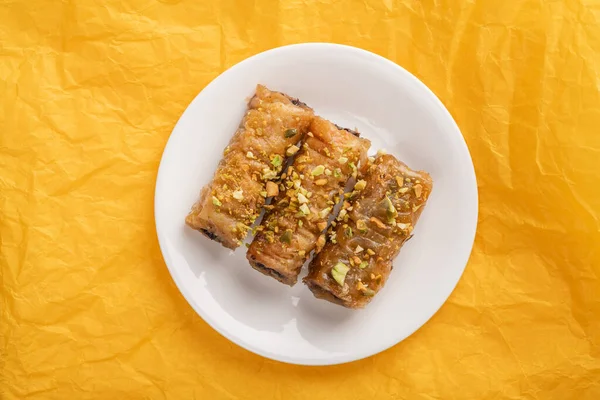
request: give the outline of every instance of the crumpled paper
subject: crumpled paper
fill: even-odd
[[[374,399],[600,399],[600,190],[600,4],[594,1],[392,1],[287,1],[122,1],[0,1],[0,295],[0,399],[17,399]],[[424,327],[400,344],[374,357],[345,365],[313,368],[281,364],[250,353],[225,340],[192,311],[172,282],[159,251],[153,220],[153,192],[159,159],[174,123],[194,96],[220,72],[251,55],[275,46],[306,41],[332,41],[366,48],[399,63],[424,81],[444,102],[460,126],[473,156],[480,190],[480,220],[474,249],[463,278],[446,304]]]

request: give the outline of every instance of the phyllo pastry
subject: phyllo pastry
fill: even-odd
[[[303,279],[315,296],[349,308],[361,308],[368,304],[384,285],[392,269],[392,260],[396,257],[404,243],[410,239],[414,228],[432,190],[432,179],[426,172],[414,171],[390,155],[383,155],[376,158],[365,175],[359,179],[337,217],[335,226],[331,229],[327,244],[309,265],[309,274]]]
[[[297,152],[294,162],[288,169],[282,182],[279,187],[275,187],[267,194],[275,196],[272,203],[267,208],[265,216],[247,253],[247,257],[253,268],[286,284],[291,285],[295,284],[302,267],[314,248],[317,252],[325,245],[325,233],[330,215],[343,194],[344,188],[350,178],[357,175],[359,164],[366,162],[370,141],[360,138],[356,132],[338,127],[325,119],[315,117],[303,145],[299,148],[288,149],[288,156]]]
[[[199,200],[195,203],[186,219],[188,225],[228,248],[233,249],[241,245],[251,226],[259,215],[267,194],[267,185],[272,185],[278,179],[286,161],[286,153],[303,139],[313,118],[313,110],[299,100],[282,93],[271,91],[259,84],[255,94],[249,102],[249,108],[236,132],[225,149],[221,160],[211,182],[202,189]]]

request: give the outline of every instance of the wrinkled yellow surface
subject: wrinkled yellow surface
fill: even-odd
[[[600,6],[598,1],[486,0],[479,1],[217,0],[110,2],[106,1],[0,1],[0,399],[17,399],[342,399],[600,399]],[[444,102],[461,128],[474,160],[480,192],[480,219],[474,250],[461,282],[438,314],[410,338],[382,354],[350,364],[330,367],[301,367],[265,360],[226,341],[193,312],[172,282],[159,251],[153,220],[153,190],[160,157],[173,125],[194,96],[220,72],[251,55],[276,46],[305,41],[332,41],[365,48],[395,61],[423,80]]]

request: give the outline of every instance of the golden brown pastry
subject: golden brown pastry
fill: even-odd
[[[212,181],[202,189],[199,200],[195,203],[186,219],[186,224],[228,248],[234,249],[241,244],[265,203],[267,185],[278,179],[285,162],[288,149],[302,140],[313,118],[313,110],[298,100],[281,93],[271,91],[262,85],[258,85],[254,96],[249,103],[249,108],[242,121],[240,126],[225,149]]]
[[[411,236],[414,227],[432,190],[432,179],[426,172],[414,171],[390,155],[383,155],[376,158],[364,177],[358,181],[336,220],[336,226],[331,229],[329,239],[323,250],[311,261],[309,268],[309,274],[303,279],[315,296],[349,308],[361,308],[368,304],[384,285],[392,269],[392,261],[398,254],[402,246]]]
[[[285,179],[279,187],[272,186],[272,191],[267,194],[275,196],[271,206],[267,206],[266,214],[247,253],[247,257],[253,268],[286,284],[291,285],[295,284],[301,268],[313,249],[320,250],[325,243],[325,233],[329,216],[343,192],[345,186],[351,176],[356,176],[359,163],[366,160],[366,154],[370,145],[370,141],[358,137],[356,132],[339,128],[330,122],[316,116],[311,125],[304,144],[299,148],[293,148],[287,154],[298,152],[297,156],[285,175]]]

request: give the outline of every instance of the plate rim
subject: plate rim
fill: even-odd
[[[162,152],[156,178],[154,194],[154,216],[155,228],[161,254],[164,262],[177,288],[191,307],[208,325],[222,336],[240,347],[255,354],[272,360],[295,365],[316,366],[337,365],[361,360],[375,355],[387,350],[403,341],[420,329],[436,314],[447,301],[454,291],[464,272],[473,251],[478,223],[479,209],[479,195],[476,175],[472,157],[463,134],[451,114],[442,102],[428,86],[413,74],[398,64],[380,55],[364,49],[348,45],[325,42],[308,42],[285,45],[273,48],[257,53],[240,61],[222,72],[204,87],[189,103],[173,127]],[[258,348],[244,341],[240,336],[236,336],[224,329],[192,301],[192,295],[183,283],[182,278],[177,273],[175,267],[170,265],[168,254],[165,243],[161,239],[157,217],[159,204],[158,199],[158,190],[165,173],[164,160],[170,146],[174,140],[174,134],[192,104],[227,75],[240,68],[245,63],[259,59],[271,54],[297,49],[309,49],[312,48],[325,48],[353,52],[359,56],[372,58],[393,68],[427,93],[427,95],[440,110],[451,122],[451,129],[456,131],[461,140],[459,144],[468,157],[468,186],[472,186],[474,198],[474,222],[471,231],[470,248],[461,270],[448,295],[435,309],[431,314],[425,318],[406,334],[400,336],[389,343],[384,343],[369,350],[350,355],[345,355],[329,359],[297,359]]]

